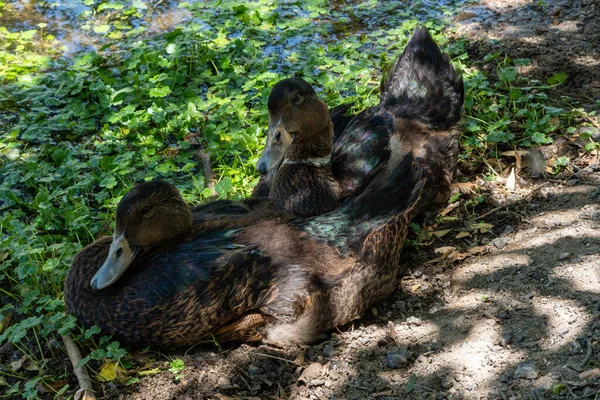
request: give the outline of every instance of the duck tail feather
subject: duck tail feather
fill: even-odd
[[[461,117],[464,98],[464,87],[462,77],[455,70],[447,54],[442,53],[440,49],[431,36],[427,28],[422,27],[416,29],[407,44],[405,49],[392,68],[388,77],[382,80],[381,87],[381,103],[385,109],[396,117],[416,120],[438,129],[448,129],[457,123]]]

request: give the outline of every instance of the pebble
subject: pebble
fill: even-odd
[[[225,376],[222,376],[218,378],[217,386],[224,389],[227,388],[231,388],[232,386],[231,382],[229,378]]]
[[[247,372],[250,377],[254,377],[255,376],[260,372],[259,368],[253,365],[249,365],[247,371]]]
[[[403,347],[399,348],[395,347],[388,350],[386,356],[387,364],[390,368],[395,369],[402,368],[408,365],[408,352],[407,348]]]
[[[412,316],[411,316],[406,319],[406,322],[411,325],[419,326],[423,323],[422,322],[419,318]]]
[[[492,239],[492,244],[499,250],[501,250],[508,244],[509,240],[508,238],[504,237],[500,237],[493,240]]]
[[[535,379],[540,375],[540,371],[536,365],[531,361],[526,361],[518,364],[518,365],[513,375],[514,379]]]
[[[514,228],[510,225],[507,225],[504,229],[501,234],[501,236],[505,236],[513,232],[514,232]]]
[[[312,363],[303,371],[298,379],[298,382],[303,383],[307,383],[313,381],[321,376],[323,370],[323,366],[319,363],[314,362],[316,363]]]
[[[324,356],[329,358],[330,357],[334,354],[334,350],[333,346],[329,343],[323,347],[323,354]]]
[[[498,344],[502,347],[507,347],[512,341],[512,336],[509,334],[503,334],[500,338],[498,342]]]
[[[560,254],[558,260],[561,261],[566,259],[570,257],[571,254],[567,252],[564,252]]]

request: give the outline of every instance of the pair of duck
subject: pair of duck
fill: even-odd
[[[194,344],[211,335],[218,340],[261,340],[278,345],[314,342],[332,329],[359,317],[363,311],[396,289],[400,255],[410,221],[424,208],[447,200],[458,149],[458,129],[464,94],[462,78],[456,74],[447,56],[441,52],[425,28],[416,30],[382,86],[380,104],[347,117],[348,104],[334,109],[330,112],[308,83],[297,78],[283,80],[274,86],[268,101],[270,118],[267,144],[257,166],[262,175],[252,203],[217,201],[191,209],[172,185],[156,180],[136,186],[118,204],[113,238],[102,238],[84,248],[75,258],[65,281],[66,308],[85,325],[98,325],[103,331],[133,345],[181,346]]]

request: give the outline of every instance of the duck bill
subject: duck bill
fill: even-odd
[[[266,146],[257,163],[257,170],[263,175],[274,169],[278,169],[284,159],[286,153],[292,142],[292,136],[285,128],[282,123],[275,126],[269,129],[268,133]]]
[[[108,287],[119,279],[119,278],[127,269],[138,253],[140,248],[136,247],[130,245],[126,236],[124,231],[120,236],[114,238],[111,244],[107,258],[103,264],[92,278],[90,282],[91,289],[98,290]]]

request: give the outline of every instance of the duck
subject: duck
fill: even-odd
[[[303,218],[326,213],[339,206],[340,188],[331,168],[331,158],[334,130],[327,105],[316,94],[310,84],[301,78],[289,78],[277,82],[272,89],[268,99],[269,121],[266,147],[257,163],[257,169],[263,176],[274,170],[272,181],[268,187],[268,197],[275,208]]]
[[[411,219],[435,199],[441,176],[422,166],[436,164],[436,172],[448,167],[434,160],[420,160],[409,153],[392,169],[382,169],[362,193],[328,213],[308,218],[289,218],[289,214],[272,209],[259,212],[241,206],[237,208],[235,217],[229,218],[220,211],[224,203],[207,205],[217,210],[204,212],[216,217],[203,220],[203,229],[189,229],[193,222],[193,213],[172,184],[157,179],[135,186],[122,198],[117,207],[114,235],[92,242],[77,254],[67,274],[64,291],[66,310],[85,326],[98,325],[102,331],[131,346],[177,347],[195,345],[208,338],[220,341],[261,341],[279,346],[310,343],[320,339],[330,330],[358,318],[366,309],[396,289],[401,252]]]
[[[154,180],[134,187],[118,204],[113,237],[103,238],[86,246],[74,259],[65,279],[64,295],[66,310],[86,326],[97,325],[105,332],[132,346],[176,347],[194,345],[208,338],[219,341],[261,341],[279,346],[314,343],[334,328],[358,318],[364,311],[397,289],[398,274],[404,272],[400,256],[410,221],[448,192],[458,153],[458,120],[454,116],[456,99],[442,107],[425,93],[422,97],[401,96],[382,102],[410,103],[421,112],[417,118],[403,105],[397,115],[388,113],[391,106],[368,109],[356,115],[346,116],[347,104],[331,111],[330,118],[335,140],[331,152],[331,169],[339,187],[337,207],[325,213],[311,216],[298,216],[279,207],[257,207],[219,200],[193,209],[185,204],[176,188],[169,183]],[[291,143],[299,136],[287,119],[283,127],[291,139],[287,146],[274,147],[263,169],[261,190],[270,194]],[[436,70],[443,76],[436,79],[428,69],[431,81],[443,81],[454,90],[443,87],[436,97],[459,95],[462,83],[447,66]],[[279,98],[287,102],[295,99],[286,82]],[[409,73],[393,72],[387,83],[399,76],[413,76]],[[340,142],[361,151],[357,154],[335,143]],[[393,70],[406,69],[400,57]],[[296,82],[306,96],[313,96],[303,84]],[[447,62],[447,57],[441,56],[428,63]],[[400,124],[397,132],[389,127],[389,121]],[[360,134],[368,146],[358,146]],[[353,168],[361,175],[351,181]],[[428,107],[437,107],[438,111],[428,114]],[[387,90],[396,89],[402,84],[391,84]],[[269,127],[276,127],[279,120],[273,119]],[[417,34],[417,29],[404,54]]]
[[[438,145],[436,159],[451,163],[451,168],[445,169],[444,184],[440,189],[435,204],[440,205],[446,202],[450,195],[450,184],[457,161],[455,157],[458,143],[454,138],[458,134],[464,99],[464,86],[462,76],[454,68],[447,54],[443,54],[425,27],[414,30],[405,48],[381,83],[379,104],[355,114],[346,115],[353,103],[339,105],[327,113],[323,110],[310,114],[314,125],[332,127],[320,132],[321,140],[328,140],[332,135],[331,153],[324,159],[325,146],[318,155],[320,161],[326,159],[337,185],[330,195],[331,199],[336,195],[338,203],[360,194],[382,167],[392,168],[410,152],[422,159],[428,159],[430,140],[445,142]],[[257,164],[257,168],[261,176],[252,196],[277,196],[281,205],[288,193],[280,194],[277,181],[277,174],[287,151],[294,146],[294,137],[280,144],[274,138],[280,131],[293,130],[297,119],[305,118],[303,113],[290,115],[294,118],[278,119],[279,113],[273,113],[269,120],[278,120],[277,129],[268,129],[266,147]],[[294,110],[293,96],[278,99],[287,109]],[[310,84],[300,78],[294,78],[294,86],[302,86],[304,91],[308,93]],[[303,154],[304,160],[315,160],[317,155],[308,151]],[[309,104],[316,104],[317,100],[313,98]]]

